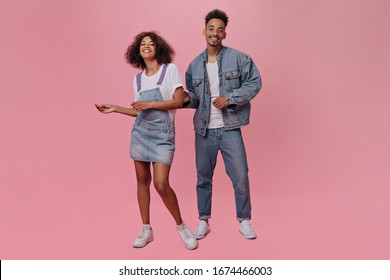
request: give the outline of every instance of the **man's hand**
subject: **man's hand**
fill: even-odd
[[[217,98],[211,103],[217,108],[220,109],[222,109],[228,106],[227,99],[227,97],[225,96],[221,96]]]

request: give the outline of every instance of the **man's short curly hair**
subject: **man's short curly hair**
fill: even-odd
[[[228,17],[225,12],[218,9],[215,9],[211,11],[205,16],[205,25],[212,19],[219,19],[223,21],[226,27],[228,23]]]
[[[167,64],[172,62],[175,53],[172,47],[159,35],[156,32],[150,31],[148,32],[142,32],[135,36],[133,43],[128,47],[125,54],[125,58],[127,62],[136,68],[139,68],[143,70],[146,69],[146,65],[143,59],[140,54],[140,46],[142,41],[145,37],[149,36],[154,43],[156,47],[156,58],[159,64]]]

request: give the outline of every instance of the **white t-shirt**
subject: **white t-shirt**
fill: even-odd
[[[173,94],[178,87],[182,87],[183,85],[179,70],[175,64],[168,64],[164,79],[160,87],[161,94],[164,101],[168,100],[172,100]],[[154,89],[157,87],[157,83],[160,77],[163,67],[161,66],[158,72],[150,77],[145,74],[145,69],[142,73],[141,78],[141,87],[140,92],[147,90]],[[134,94],[134,100],[137,101],[140,95],[138,91],[136,75],[133,80]],[[174,120],[176,110],[167,110],[168,114],[173,122]]]
[[[213,63],[207,63],[206,65],[209,82],[210,89],[211,101],[210,114],[208,127],[209,129],[218,128],[224,127],[222,112],[221,110],[215,107],[212,103],[214,100],[220,96],[219,89],[218,62],[217,64],[217,61]]]

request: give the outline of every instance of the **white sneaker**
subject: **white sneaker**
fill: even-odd
[[[250,220],[243,220],[240,224],[239,230],[240,232],[245,238],[250,239],[255,239],[257,237],[255,232],[253,230],[249,221]]]
[[[198,245],[198,243],[196,239],[191,233],[187,226],[184,224],[183,224],[179,226],[178,225],[177,230],[183,240],[185,244],[185,247],[190,250],[196,249]]]
[[[145,246],[149,243],[153,241],[153,232],[151,227],[145,227],[144,225],[143,230],[133,243],[133,247],[137,248],[141,248]]]
[[[211,230],[208,223],[206,221],[202,220],[201,219],[194,234],[195,238],[198,239],[203,239]]]

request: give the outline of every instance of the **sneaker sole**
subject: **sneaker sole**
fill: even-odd
[[[198,245],[197,243],[194,247],[190,247],[186,245],[184,246],[189,250],[193,250],[197,249]]]
[[[194,233],[194,237],[198,240],[205,238],[211,231],[210,228],[209,230],[204,233],[206,234],[200,235],[195,235]]]
[[[142,246],[134,244],[132,246],[135,248],[142,248],[146,246],[148,244],[153,241],[153,237],[151,240],[147,241],[145,245]]]
[[[246,235],[240,231],[239,231],[243,237],[245,237],[247,239],[256,239],[257,237],[257,235],[251,236],[253,235],[250,236]]]

